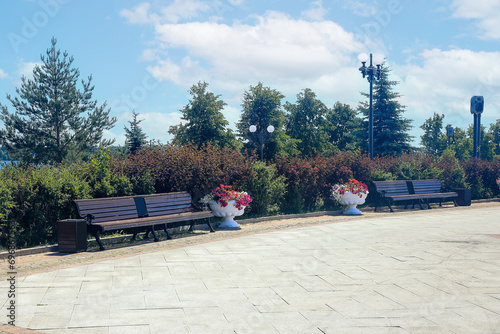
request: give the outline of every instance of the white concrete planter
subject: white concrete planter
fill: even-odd
[[[219,228],[236,228],[240,226],[233,218],[237,216],[241,216],[244,212],[244,207],[239,211],[235,206],[235,201],[229,201],[227,206],[223,207],[219,204],[212,200],[209,204],[210,208],[215,216],[225,218],[219,226]]]
[[[365,203],[365,200],[368,194],[368,193],[360,195],[358,194],[352,194],[351,192],[347,192],[342,195],[341,201],[339,203],[343,205],[347,205],[348,207],[349,208],[342,212],[345,215],[360,215],[363,213],[358,209],[355,207],[364,203]]]

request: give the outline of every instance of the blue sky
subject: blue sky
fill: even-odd
[[[259,82],[283,93],[286,97],[283,101],[295,102],[297,94],[310,87],[324,103],[331,107],[337,101],[356,107],[363,98],[359,92],[368,92],[368,82],[360,76],[357,56],[364,52],[384,55],[392,71],[389,78],[400,82],[395,91],[402,94],[400,101],[406,108],[405,117],[414,120],[412,133],[417,143],[422,132],[419,127],[435,112],[445,115],[444,122],[466,129],[474,120],[469,112],[470,98],[475,95],[483,95],[486,102],[481,124],[488,126],[500,118],[500,19],[500,0],[300,0],[296,1],[274,0],[171,0],[167,1],[99,0],[20,0],[2,2],[0,13],[0,103],[13,111],[6,94],[17,96],[14,89],[20,86],[21,75],[30,76],[34,67],[49,46],[52,36],[58,39],[57,47],[75,58],[73,65],[80,69],[81,79],[93,75],[94,97],[101,103],[106,102],[119,123],[104,136],[116,139],[116,144],[124,145],[124,127],[132,118],[132,109],[139,113],[143,129],[149,138],[167,142],[170,138],[167,132],[169,126],[179,124],[181,115],[179,111],[190,99],[189,88],[199,81],[207,81],[210,89],[227,103],[224,113],[232,128],[240,118],[242,93]]]

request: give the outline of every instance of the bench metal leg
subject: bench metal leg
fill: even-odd
[[[98,244],[101,251],[105,250],[105,248],[103,246],[102,242],[100,238],[100,231],[97,229],[92,229],[91,232],[91,234],[95,237],[96,241]]]
[[[426,203],[428,207],[428,209],[432,209],[432,207],[431,207],[428,199],[426,199]]]
[[[153,236],[155,242],[158,242],[159,240],[159,239],[156,234],[154,230],[154,225],[152,225],[151,228],[150,232],[151,232]],[[149,232],[145,233],[148,234]]]
[[[190,225],[190,227],[188,231],[191,232],[195,231],[194,230],[194,227],[195,223],[193,220]]]
[[[207,223],[209,227],[210,231],[211,232],[215,232],[215,231],[212,226],[211,223],[210,218],[207,218]]]
[[[167,240],[173,239],[172,238],[167,229],[167,224],[164,224],[163,227],[165,233],[167,237]]]

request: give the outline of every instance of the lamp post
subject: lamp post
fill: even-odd
[[[265,140],[271,136],[275,129],[272,125],[270,125],[266,128],[267,132],[266,134],[262,128],[259,133],[256,133],[257,129],[258,128],[254,125],[250,125],[249,130],[253,136],[254,136],[258,139],[260,148],[260,160],[263,161],[263,149]]]
[[[373,105],[372,107],[373,99],[373,84],[375,80],[379,80],[381,75],[381,65],[384,61],[384,58],[380,56],[373,57],[371,53],[368,56],[365,52],[357,56],[362,65],[359,69],[365,79],[365,76],[370,84],[370,88],[369,113],[369,123],[368,127],[369,133],[369,149],[370,159],[373,160]],[[370,62],[367,68],[366,63],[369,59]]]
[[[473,145],[474,143],[473,150],[473,156],[479,158],[480,156],[481,131],[481,115],[483,111],[484,107],[484,96],[473,96],[471,99],[471,112],[474,116],[474,126],[473,139],[474,137]]]

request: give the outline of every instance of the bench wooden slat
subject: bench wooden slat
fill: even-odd
[[[135,219],[114,221],[104,222],[99,224],[105,231],[109,230],[124,229],[138,227],[142,227],[154,225],[159,225],[171,223],[176,222],[189,221],[195,219],[201,219],[214,217],[211,211],[203,211],[201,212],[189,213],[185,213],[162,216],[152,217],[146,217]]]

